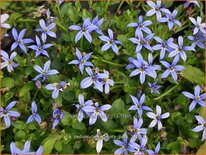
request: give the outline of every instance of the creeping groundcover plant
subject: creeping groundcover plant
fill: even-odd
[[[196,0],[176,1],[147,0],[143,1],[79,1],[49,0],[47,1],[1,1],[0,27],[1,31],[0,70],[1,96],[0,100],[1,140],[0,148],[2,154],[110,154],[189,154],[204,153],[206,134],[206,124],[204,112],[206,94],[204,73],[205,63],[204,47],[205,39],[205,2]]]

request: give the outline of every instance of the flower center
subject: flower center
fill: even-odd
[[[44,32],[48,32],[48,29],[46,28],[45,27]]]
[[[141,129],[137,128],[136,131],[136,133],[139,133],[139,130]]]
[[[41,51],[43,49],[40,47],[38,47],[38,51]]]
[[[172,67],[170,67],[170,72],[173,72],[174,70],[174,68]]]
[[[195,100],[198,101],[200,100],[200,96],[196,96]]]
[[[56,114],[56,118],[59,119],[60,119],[60,114]]]
[[[141,105],[136,105],[136,108],[139,109],[141,108]]]
[[[85,60],[81,60],[81,64],[85,64]]]
[[[98,116],[99,113],[98,109],[95,109],[94,111]]]
[[[18,43],[21,44],[22,44],[22,40],[18,40]]]
[[[42,73],[43,75],[47,75],[45,74],[48,72],[44,71]]]
[[[11,65],[12,63],[12,61],[10,59],[8,62],[7,60],[7,65]]]

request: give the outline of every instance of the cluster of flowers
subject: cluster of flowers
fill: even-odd
[[[178,37],[178,44],[174,43],[174,39],[170,38],[165,41],[154,35],[154,33],[147,27],[153,23],[149,20],[143,21],[143,17],[139,16],[137,23],[132,23],[128,24],[128,27],[135,27],[135,37],[128,39],[136,45],[137,44],[135,52],[138,58],[128,57],[129,63],[125,69],[135,69],[131,72],[130,77],[140,75],[140,83],[144,85],[146,74],[155,80],[157,77],[157,71],[162,69],[159,65],[153,64],[153,56],[150,52],[148,55],[148,62],[144,60],[141,54],[142,47],[152,52],[155,50],[160,50],[160,62],[166,69],[160,78],[166,78],[171,74],[174,81],[178,81],[177,72],[183,71],[184,67],[176,64],[180,61],[180,57],[185,62],[187,57],[185,51],[195,51],[196,46],[204,48],[205,23],[201,23],[201,17],[197,17],[197,21],[193,17],[189,17],[190,20],[194,25],[193,35],[187,38],[193,42],[191,46],[185,46],[182,35]],[[160,106],[156,104],[156,113],[153,113],[150,107],[143,105],[145,101],[145,93],[138,99],[132,95],[131,98],[134,104],[128,110],[137,110],[139,120],[135,116],[133,120],[134,128],[133,137],[128,141],[127,133],[124,133],[123,137],[123,141],[118,140],[114,140],[115,144],[121,147],[121,148],[115,151],[115,154],[119,154],[131,152],[137,154],[143,153],[156,154],[160,151],[160,143],[158,143],[154,151],[145,148],[147,143],[147,132],[146,128],[141,128],[143,121],[142,117],[143,113],[143,110],[150,111],[145,114],[150,118],[153,119],[148,128],[152,128],[157,124],[159,131],[162,127],[161,120],[169,117],[171,115],[167,112],[163,114]],[[76,55],[79,60],[74,60],[68,63],[78,65],[82,75],[84,72],[84,66],[86,66],[86,71],[89,76],[85,78],[81,81],[80,86],[83,89],[87,88],[93,85],[95,89],[108,95],[110,87],[114,85],[114,81],[109,78],[109,72],[105,70],[101,74],[97,68],[94,68],[94,72],[90,67],[95,67],[92,63],[88,61],[92,54],[92,52],[84,55],[76,47]],[[108,36],[104,35],[100,28],[104,20],[103,18],[99,20],[97,15],[91,22],[91,18],[83,19],[83,26],[73,25],[67,29],[78,31],[75,38],[75,44],[84,36],[87,39],[89,43],[92,43],[92,38],[91,33],[95,31],[99,35],[99,39],[106,43],[101,48],[102,52],[111,48],[114,53],[117,54],[119,50],[117,45],[121,45],[123,43],[115,39],[112,29],[108,29]],[[107,117],[104,111],[109,110],[112,105],[107,104],[99,106],[98,102],[94,103],[90,100],[85,102],[82,94],[79,95],[79,104],[74,104],[78,110],[78,120],[83,121],[84,113],[90,117],[89,122],[90,125],[94,124],[99,116],[105,123],[107,121]],[[50,14],[48,11],[46,23],[43,19],[39,20],[40,27],[35,30],[41,33],[41,39],[37,36],[35,36],[36,44],[28,46],[28,47],[36,52],[36,57],[43,55],[49,58],[49,53],[45,50],[53,46],[52,44],[45,44],[48,36],[56,38],[56,34],[52,31],[56,26],[50,18]],[[147,1],[147,4],[152,8],[147,12],[146,16],[151,16],[155,14],[158,22],[167,23],[170,31],[175,24],[181,27],[181,23],[177,20],[175,18],[177,14],[177,9],[171,12],[162,5],[160,0],[158,0],[156,4],[151,1]],[[26,29],[22,30],[18,35],[16,28],[12,28],[12,33],[14,40],[10,51],[14,51],[19,46],[26,55],[28,53],[25,44],[34,43],[33,39],[25,38]],[[43,82],[48,79],[48,76],[60,73],[54,69],[50,69],[51,61],[49,60],[42,67],[37,65],[33,67],[39,74],[32,80],[36,81],[41,77]],[[18,53],[14,52],[9,56],[6,51],[1,50],[1,69],[7,67],[8,72],[10,72],[19,65],[13,59]],[[18,112],[9,110],[15,106],[16,101],[12,101],[6,108],[0,108],[0,118],[4,117],[4,120],[6,127],[10,127],[10,117],[17,117],[21,116]],[[193,110],[197,104],[204,106],[205,94],[200,95],[200,86],[195,86],[195,95],[193,95],[188,92],[182,92],[187,97],[193,99],[188,111]],[[53,90],[52,94],[52,98],[55,99],[58,97],[60,91],[63,91],[69,84],[64,81],[57,83],[48,84],[44,87],[48,90]],[[28,117],[27,124],[35,120],[40,124],[42,121],[40,116],[37,112],[37,106],[34,100],[32,103],[32,115]],[[11,150],[12,154],[26,153],[30,152],[30,141],[27,141],[23,150],[18,149],[12,141],[11,146]],[[64,113],[57,108],[53,109],[53,116],[54,120],[52,129],[56,127],[60,120],[64,117]],[[203,131],[202,141],[205,139],[205,120],[200,116],[195,116],[200,125],[192,130],[195,132]],[[159,93],[158,89],[162,86],[157,86],[157,80],[152,83],[147,82],[152,94],[154,92]],[[6,13],[1,16],[1,28],[10,28],[10,25],[3,22],[9,17]],[[165,56],[167,51],[169,58],[174,58],[171,63],[162,60]],[[104,141],[99,141],[97,137],[98,142],[97,143],[98,153],[100,152]],[[153,37],[158,44],[151,46],[150,42]],[[36,154],[42,153],[42,146],[37,150]],[[186,8],[192,1],[184,3]],[[135,143],[138,138],[139,144]],[[96,132],[100,135],[100,131]]]

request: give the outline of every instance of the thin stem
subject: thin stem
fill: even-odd
[[[39,90],[37,89],[35,93],[33,98],[32,99],[33,102],[34,100],[35,99],[37,95]]]
[[[122,133],[126,132],[122,129],[113,129],[115,130],[110,130],[110,132],[115,132]]]
[[[115,14],[117,14],[124,2],[124,0],[122,0],[117,9]]]
[[[58,23],[55,24],[60,27],[60,28],[66,32],[68,32],[68,31],[65,27]]]
[[[180,85],[178,84],[174,86],[166,92],[159,96],[155,98],[154,99],[154,100],[158,100],[162,98],[170,93]]]
[[[98,57],[93,55],[92,58],[96,59],[109,64],[115,66],[124,67],[124,65],[118,64],[104,59],[102,59]]]
[[[116,84],[125,84],[125,82],[118,81],[116,82],[114,83]]]
[[[118,88],[121,88],[125,85],[119,85],[111,87],[110,91],[111,90]]]

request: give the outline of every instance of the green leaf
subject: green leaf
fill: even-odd
[[[113,102],[112,107],[110,110],[110,112],[115,114],[118,113],[122,113],[120,112],[124,111],[124,105],[125,107],[124,101],[120,98],[118,99],[117,100]]]
[[[70,91],[64,91],[66,92],[62,92],[62,94],[63,98],[67,101],[72,101],[75,97],[75,93]]]
[[[24,86],[23,87],[20,91],[19,96],[21,97],[28,93],[29,91],[35,88],[34,83],[31,81],[29,82]]]
[[[19,131],[15,133],[15,139],[18,140],[22,140],[26,137],[26,133],[22,130],[19,130]]]
[[[55,146],[55,148],[58,152],[62,151],[62,142],[63,141],[59,140],[57,141],[56,142],[54,148]]]
[[[85,8],[83,11],[82,17],[83,19],[90,18],[91,18],[90,15],[90,14]]]
[[[7,78],[3,78],[3,80],[1,82],[1,86],[4,87],[8,87],[10,89],[14,87],[14,80],[12,78],[6,77]]]
[[[128,40],[128,38],[124,35],[119,35],[118,34],[117,39],[123,43],[123,45],[127,44]]]
[[[76,120],[77,121],[73,122],[72,127],[75,129],[82,130],[86,130],[85,124]]]
[[[204,79],[204,73],[199,69],[195,67],[188,65],[189,66],[185,66],[185,70],[183,71],[182,76],[188,80],[189,81],[193,83],[200,84],[204,84],[205,80]]]
[[[61,121],[63,125],[66,125],[69,126],[67,125],[71,126],[72,122],[72,115],[67,112],[65,112],[65,115]]]
[[[18,129],[25,129],[26,128],[26,124],[22,121],[15,121],[17,122],[13,122],[13,126]]]
[[[12,92],[8,92],[4,95],[5,99],[5,102],[9,101],[13,96],[14,94]]]
[[[43,153],[46,154],[50,154],[52,150],[54,147],[55,141],[56,143],[57,138],[53,136],[49,137],[48,137],[44,143],[43,146]]]
[[[63,147],[62,151],[59,153],[64,154],[73,154],[74,151],[73,150],[72,146],[69,144],[64,144]]]

